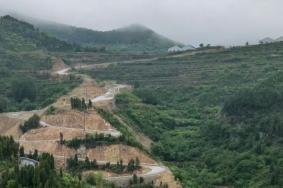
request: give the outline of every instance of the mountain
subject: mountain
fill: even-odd
[[[68,44],[67,42],[59,40],[53,37],[51,37],[46,34],[41,32],[32,25],[28,23],[19,20],[8,15],[0,17],[0,49],[19,51],[41,50],[58,51],[75,50],[75,45]]]
[[[22,18],[27,20],[31,23],[35,25],[40,31],[45,32],[52,36],[70,43],[74,43],[85,46],[90,47],[105,47],[111,51],[119,51],[142,52],[165,52],[169,48],[179,43],[171,40],[163,36],[144,26],[135,24],[125,27],[109,31],[97,31],[89,29],[76,27],[57,23],[39,20],[32,18]]]
[[[48,73],[52,68],[54,60],[53,62],[52,52],[64,51],[65,52],[72,52],[77,49],[77,47],[40,32],[32,25],[28,23],[20,21],[10,16],[0,17],[0,83],[1,87],[0,92],[0,112],[27,110],[31,110],[44,107],[52,102],[59,96],[66,93],[75,86],[78,82],[72,82],[68,79],[63,79],[59,81],[52,78]]]

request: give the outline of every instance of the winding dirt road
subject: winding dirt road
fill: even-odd
[[[151,170],[143,174],[139,174],[138,177],[143,177],[146,181],[151,182],[156,178],[161,176],[165,172],[169,169],[162,165],[152,164],[143,164],[142,162],[141,166],[147,169]],[[130,87],[126,85],[114,84],[109,87],[105,93],[92,99],[92,102],[96,103],[97,102],[110,101],[114,99],[115,95],[119,93],[122,88]],[[100,133],[109,134],[117,137],[122,134],[116,130],[106,130],[106,131],[87,129],[76,128],[64,127],[60,127],[51,125],[43,121],[40,121],[41,126],[46,127],[51,127],[72,130],[83,130],[89,133],[93,133],[96,132]],[[46,110],[48,108],[43,108],[45,109],[26,112],[20,112],[4,113],[7,117],[19,119],[26,120],[34,114],[42,115]],[[107,177],[106,180],[111,181],[120,185],[127,185],[132,178],[132,175],[126,175],[128,176]],[[25,138],[15,140],[20,143],[36,143],[40,142],[44,143],[49,142],[58,142],[58,139],[48,140],[25,140]],[[63,76],[64,75],[68,75],[71,68],[65,68],[60,70],[56,71],[56,74]],[[100,65],[92,65],[94,66],[88,65],[90,66],[80,66],[80,68],[92,68]],[[145,60],[135,60],[134,62],[146,62],[155,59],[147,59]],[[53,157],[61,159],[65,156],[57,156],[57,155]],[[119,62],[113,62],[111,63],[106,63],[106,65],[111,64],[115,64]],[[107,163],[104,161],[97,161],[100,163]],[[130,61],[128,63],[132,62],[134,61]],[[123,62],[126,63],[128,62]]]
[[[90,100],[94,103],[101,102],[110,101],[114,99],[115,95],[119,93],[121,89],[130,87],[128,85],[116,84],[112,84],[107,90],[105,94],[96,97]],[[147,164],[141,163],[142,167],[150,169],[150,171],[143,174],[139,174],[139,177],[142,177],[150,182],[163,173],[166,172],[167,168],[165,166],[161,165],[151,164]],[[125,175],[127,176],[108,177],[104,179],[117,183],[121,185],[127,185],[132,178],[132,175]],[[106,65],[106,66],[119,63],[120,62],[110,62],[112,63],[107,63],[91,65],[79,66],[75,67],[75,69],[95,68],[102,65]],[[122,63],[142,62],[146,62],[154,60],[158,59],[157,58],[153,58],[151,59],[144,59],[142,60],[126,61]],[[59,75],[68,75],[68,71],[72,69],[66,68],[56,72]],[[109,133],[113,136],[120,136],[120,133],[110,131],[106,131],[106,134],[110,134]],[[41,125],[49,127],[54,127],[42,121],[41,120]],[[98,161],[98,163],[103,164],[108,163],[105,161]],[[55,156],[54,157],[62,158],[65,156]],[[68,129],[76,129],[74,128],[65,128]],[[94,131],[92,130],[85,130],[88,131]],[[80,159],[83,160],[85,159]]]

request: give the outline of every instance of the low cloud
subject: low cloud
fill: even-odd
[[[177,0],[85,0],[81,1],[75,0],[0,0],[0,8],[3,14],[9,12],[14,12],[32,17],[98,30],[108,30],[128,25],[134,23],[139,23],[149,27],[162,34],[175,40],[196,45],[200,43],[221,44],[228,45],[243,44],[247,41],[253,43],[266,36],[275,37],[283,36],[283,25],[281,21],[283,17],[282,11],[283,1],[277,0]]]

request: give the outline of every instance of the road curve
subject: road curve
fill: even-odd
[[[97,97],[93,99],[90,100],[94,103],[107,101],[112,100],[114,99],[115,95],[119,93],[120,91],[120,89],[126,88],[130,87],[128,85],[116,84],[115,83],[112,87],[108,88],[107,92],[104,94]]]
[[[56,74],[61,75],[68,75],[68,71],[72,68],[66,68],[56,71]]]
[[[142,167],[150,169],[151,170],[143,174],[137,175],[146,179],[150,181],[159,176],[168,169],[164,166],[155,164],[147,164],[141,163]],[[99,102],[113,100],[116,94],[120,92],[118,91],[123,88],[130,87],[126,85],[115,84],[108,89],[106,93],[91,100],[94,102]],[[64,127],[60,127],[51,125],[43,121],[40,121],[41,126],[48,127],[59,128],[73,130],[84,130],[91,133],[97,132],[99,133],[110,134],[117,137],[122,134],[116,130],[110,130],[104,131],[88,129],[84,129]],[[26,112],[22,111],[23,112],[19,112],[5,113],[8,117],[20,119],[24,120],[25,118],[22,117],[24,113],[28,113],[32,114],[36,113],[40,115],[44,113],[47,108],[43,108],[45,109]],[[79,68],[93,68],[100,65],[108,65],[120,63],[144,62],[155,60],[156,58],[148,59],[134,60],[118,62],[103,63],[99,64],[83,66]],[[123,184],[128,183],[132,179],[132,175],[124,175],[126,176],[108,177],[104,179],[115,182],[118,181],[118,182],[122,181]],[[20,139],[16,142],[23,143],[48,142],[58,142],[58,140],[28,140]],[[71,68],[65,68],[55,72],[59,75],[68,75]],[[53,155],[56,159],[65,159],[65,156]],[[96,161],[100,164],[104,164],[108,162],[105,161]],[[78,160],[86,160],[81,158]],[[76,66],[75,69],[79,69]]]
[[[44,127],[58,128],[63,129],[72,130],[77,131],[75,130],[85,131],[87,133],[91,133],[89,134],[95,133],[101,134],[100,133],[107,135],[110,135],[114,137],[118,137],[122,134],[120,132],[114,129],[102,130],[90,129],[74,128],[58,126],[51,125],[43,121],[40,121],[40,125]]]

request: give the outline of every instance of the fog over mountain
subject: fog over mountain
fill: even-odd
[[[196,45],[203,43],[230,45],[243,44],[247,41],[254,43],[265,37],[270,37],[275,38],[283,35],[283,24],[278,20],[283,20],[283,16],[282,11],[283,1],[277,0],[197,0],[103,0],[86,0],[82,1],[74,0],[8,0],[0,0],[0,14],[17,13],[32,17],[53,21],[66,24],[98,30],[109,30],[136,23],[144,25],[168,37],[181,42]]]

